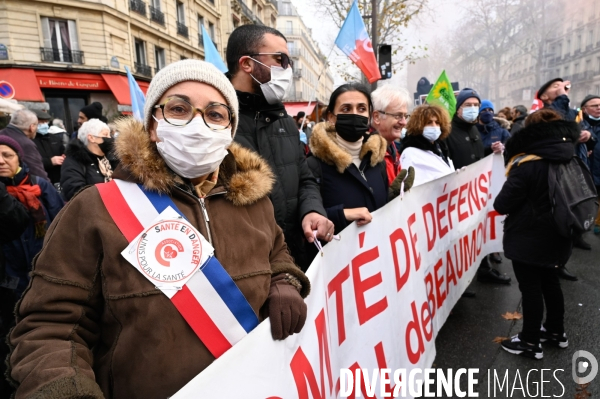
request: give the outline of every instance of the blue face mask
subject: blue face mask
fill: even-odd
[[[482,112],[479,116],[480,121],[484,124],[488,124],[492,122],[494,117],[492,113],[488,112]]]
[[[38,124],[37,131],[37,133],[44,135],[48,134],[48,131],[49,127],[48,123],[44,123],[42,124]]]
[[[479,111],[478,107],[474,106],[472,107],[467,107],[463,108],[462,115],[462,119],[470,123],[474,122],[477,118],[479,113]]]
[[[436,141],[440,136],[441,135],[441,131],[440,127],[438,127],[426,126],[425,128],[424,126],[423,136],[427,139],[432,142]]]

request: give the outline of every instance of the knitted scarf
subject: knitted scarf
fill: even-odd
[[[40,238],[44,237],[47,229],[47,221],[43,206],[39,199],[42,193],[39,185],[33,185],[28,173],[23,180],[17,186],[6,186],[7,192],[14,197],[27,208],[35,224],[35,237]]]

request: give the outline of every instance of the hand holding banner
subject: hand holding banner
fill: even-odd
[[[334,241],[324,247],[322,256],[316,257],[307,273],[312,285],[311,295],[307,298],[308,315],[303,331],[283,341],[273,341],[268,319],[179,391],[172,399],[182,399],[218,396],[222,398],[336,398],[347,389],[341,375],[367,368],[370,380],[373,373],[383,369],[411,371],[430,367],[435,357],[435,337],[464,291],[475,276],[480,261],[487,253],[502,251],[502,218],[493,209],[493,201],[505,180],[502,155],[491,155],[461,171],[417,187],[374,213],[373,222],[360,228],[354,223],[343,231],[341,241]],[[388,392],[402,388],[403,397],[412,397],[409,377],[395,383],[390,381],[375,385],[367,384],[366,379],[360,383],[362,397],[374,391],[379,399],[381,390]],[[236,376],[236,383],[231,383],[231,375]]]

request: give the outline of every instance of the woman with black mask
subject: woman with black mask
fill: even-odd
[[[332,94],[327,109],[327,121],[319,123],[314,127],[309,142],[310,152],[308,162],[310,168],[320,185],[323,202],[329,220],[333,221],[336,234],[355,220],[359,226],[367,224],[372,220],[372,212],[388,203],[388,183],[384,160],[387,143],[378,133],[369,134],[369,121],[373,108],[369,92],[363,84],[349,83],[338,87]],[[401,171],[399,179],[404,179],[407,175],[406,171]]]
[[[61,176],[62,197],[68,202],[79,190],[89,185],[108,182],[112,179],[112,173],[118,163],[112,153],[114,140],[110,135],[110,127],[98,119],[91,119],[82,124],[78,132],[78,138],[72,140],[67,147],[65,160],[62,166]]]

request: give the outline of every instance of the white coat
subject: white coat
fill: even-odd
[[[415,169],[415,179],[413,185],[413,187],[423,184],[447,175],[455,171],[452,161],[448,159],[450,165],[447,164],[442,158],[431,151],[427,151],[412,147],[403,149],[400,159],[400,164],[403,170],[411,166]]]

